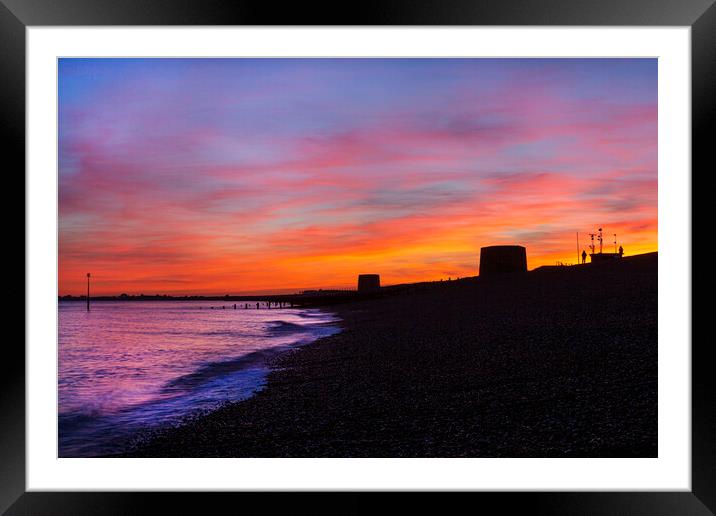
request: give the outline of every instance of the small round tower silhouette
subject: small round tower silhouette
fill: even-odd
[[[522,272],[527,272],[526,248],[522,246],[512,245],[500,245],[496,246],[481,247],[480,260],[479,276],[488,276],[496,274]]]
[[[358,292],[374,292],[380,290],[380,276],[377,274],[360,274],[358,277]]]

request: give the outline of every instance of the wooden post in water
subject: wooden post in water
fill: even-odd
[[[87,273],[87,293],[86,304],[86,308],[89,313],[90,309],[90,273]]]

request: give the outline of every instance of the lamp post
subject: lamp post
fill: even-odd
[[[87,291],[86,304],[86,308],[89,313],[90,309],[90,273],[87,273]]]

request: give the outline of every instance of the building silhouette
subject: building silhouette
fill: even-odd
[[[358,292],[374,292],[380,290],[380,276],[377,274],[360,274],[358,277]]]
[[[488,276],[496,274],[522,272],[527,272],[526,248],[522,246],[512,245],[500,245],[496,246],[490,246],[481,248],[480,257],[479,277]]]

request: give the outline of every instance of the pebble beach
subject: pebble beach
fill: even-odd
[[[419,284],[376,299],[359,300],[329,307],[340,319],[341,332],[271,358],[267,386],[252,397],[143,437],[125,456],[144,457],[657,457],[657,253],[650,253],[608,263],[543,268],[526,273]]]

